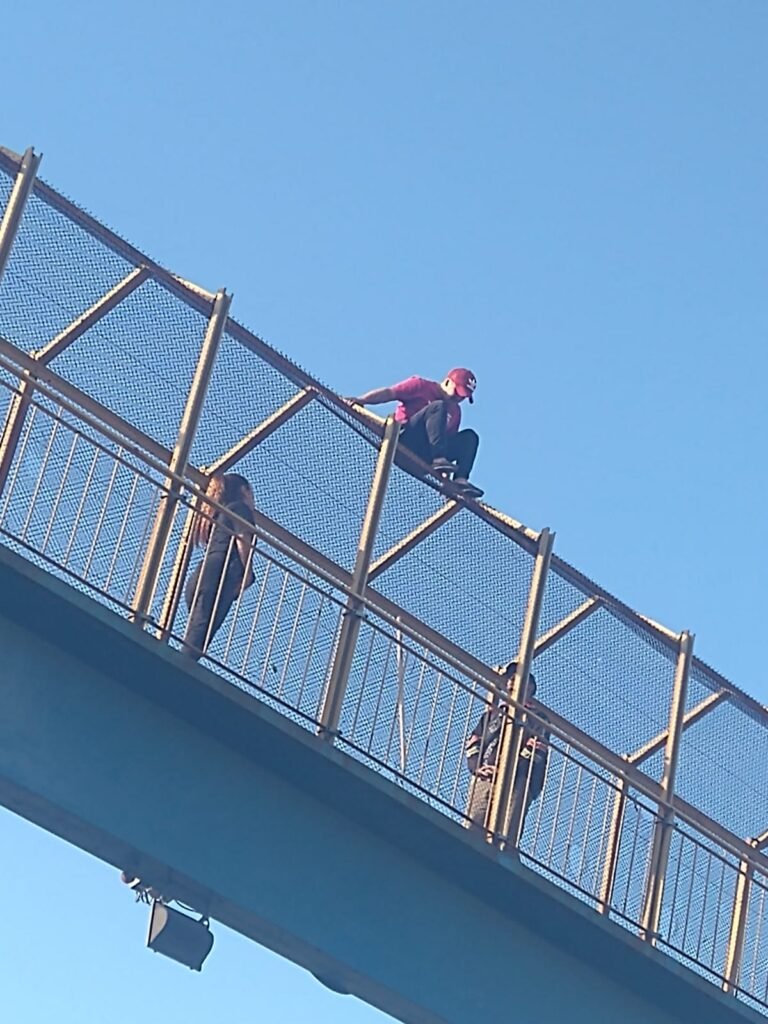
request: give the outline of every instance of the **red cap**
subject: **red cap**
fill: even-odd
[[[447,374],[447,378],[453,381],[456,387],[456,393],[462,398],[468,398],[469,402],[473,403],[473,394],[476,388],[477,383],[475,375],[469,370],[465,368],[454,368]]]

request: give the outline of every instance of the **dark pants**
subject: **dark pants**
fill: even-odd
[[[521,835],[530,806],[539,796],[543,787],[546,771],[546,758],[538,757],[533,760],[521,758],[517,767],[514,786],[516,794],[524,795],[525,802],[521,822]],[[494,783],[493,780],[476,777],[471,781],[467,814],[471,823],[469,827],[486,828],[487,816]]]
[[[435,457],[444,457],[456,462],[455,477],[468,480],[475,460],[479,443],[479,438],[476,432],[470,429],[461,430],[453,434],[446,434],[448,405],[446,401],[437,400],[429,404],[411,417],[402,431],[401,442],[422,460],[431,463]]]
[[[224,621],[233,603],[241,591],[243,579],[243,571],[238,560],[221,557],[204,558],[186,582],[185,599],[189,614],[184,640],[184,653],[196,660],[200,658]]]

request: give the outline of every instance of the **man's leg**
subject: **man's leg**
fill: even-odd
[[[447,402],[438,400],[430,403],[416,415],[423,416],[425,430],[431,449],[432,457],[445,455],[444,448],[446,440],[446,434],[448,407]]]
[[[474,464],[479,444],[479,437],[473,429],[464,429],[450,436],[445,440],[442,453],[456,463],[455,482],[468,481]]]
[[[431,462],[431,447],[426,432],[422,415],[417,413],[404,427],[400,436],[400,444],[407,448],[420,459],[427,462]]]
[[[524,801],[520,824],[520,838],[522,839],[525,827],[526,818],[532,804],[540,795],[543,787],[546,770],[546,761],[540,757],[534,757],[533,759],[521,758],[515,778],[515,787],[519,792],[519,798]]]
[[[442,449],[445,443],[447,418],[447,403],[443,401],[436,401],[429,404],[411,417],[405,426],[401,435],[401,442],[423,461],[431,463],[435,457],[443,455]]]
[[[493,783],[489,779],[474,777],[471,781],[468,801],[467,814],[469,821],[467,827],[474,830],[486,828],[486,823]]]

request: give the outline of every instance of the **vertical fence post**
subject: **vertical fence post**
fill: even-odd
[[[7,206],[0,224],[0,281],[1,281],[21,222],[26,204],[34,185],[38,167],[42,158],[42,154],[36,154],[31,146],[24,153]]]
[[[378,456],[360,535],[347,604],[344,610],[337,644],[320,715],[318,732],[325,738],[332,742],[337,732],[345,693],[361,623],[361,615],[364,609],[363,600],[367,584],[374,543],[383,506],[391,468],[397,448],[400,424],[390,417],[387,421],[381,446]]]
[[[605,915],[609,915],[613,896],[620,844],[625,812],[627,784],[625,778],[619,778],[614,795],[614,800],[609,829],[599,895],[599,912]]]
[[[674,814],[670,802],[674,794],[676,775],[683,729],[683,721],[693,647],[693,635],[686,631],[680,635],[679,650],[670,707],[669,723],[664,755],[662,776],[660,784],[666,801],[659,809],[659,815],[655,826],[646,888],[642,924],[644,938],[654,945],[657,939],[662,907],[663,893],[674,820]]]
[[[540,532],[524,621],[518,650],[516,671],[510,694],[513,704],[504,704],[505,713],[502,725],[496,771],[496,778],[490,800],[487,829],[502,848],[506,845],[517,846],[522,815],[523,793],[515,793],[514,781],[521,748],[524,715],[516,709],[525,703],[540,615],[555,535],[546,528]]]
[[[168,636],[172,633],[185,579],[193,551],[193,529],[197,514],[197,500],[187,510],[186,516],[174,562],[169,583],[166,590],[162,608],[159,616],[157,635],[160,639],[167,640]]]
[[[204,403],[221,338],[225,329],[232,297],[221,289],[216,295],[179,429],[176,444],[169,463],[169,470],[177,476],[183,476],[187,469],[189,457]],[[181,489],[173,477],[168,477],[165,483],[166,490],[161,494],[159,507],[135,592],[133,606],[135,623],[143,627],[153,600],[159,574],[165,554]]]
[[[0,284],[9,260],[13,245],[21,223],[28,199],[33,189],[38,167],[43,156],[29,147],[23,155],[11,194],[0,224]],[[27,375],[19,381],[19,394],[13,394],[0,441],[0,493],[4,488],[13,457],[26,410],[30,377]],[[24,409],[20,415],[19,408]]]
[[[732,994],[737,994],[749,907],[753,870],[748,860],[741,860],[736,883],[724,973],[723,990]],[[752,839],[749,844],[758,849],[758,839]]]

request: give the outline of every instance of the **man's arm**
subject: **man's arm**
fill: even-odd
[[[394,389],[390,388],[381,388],[371,390],[358,397],[351,398],[348,400],[361,406],[382,404],[396,400]]]

